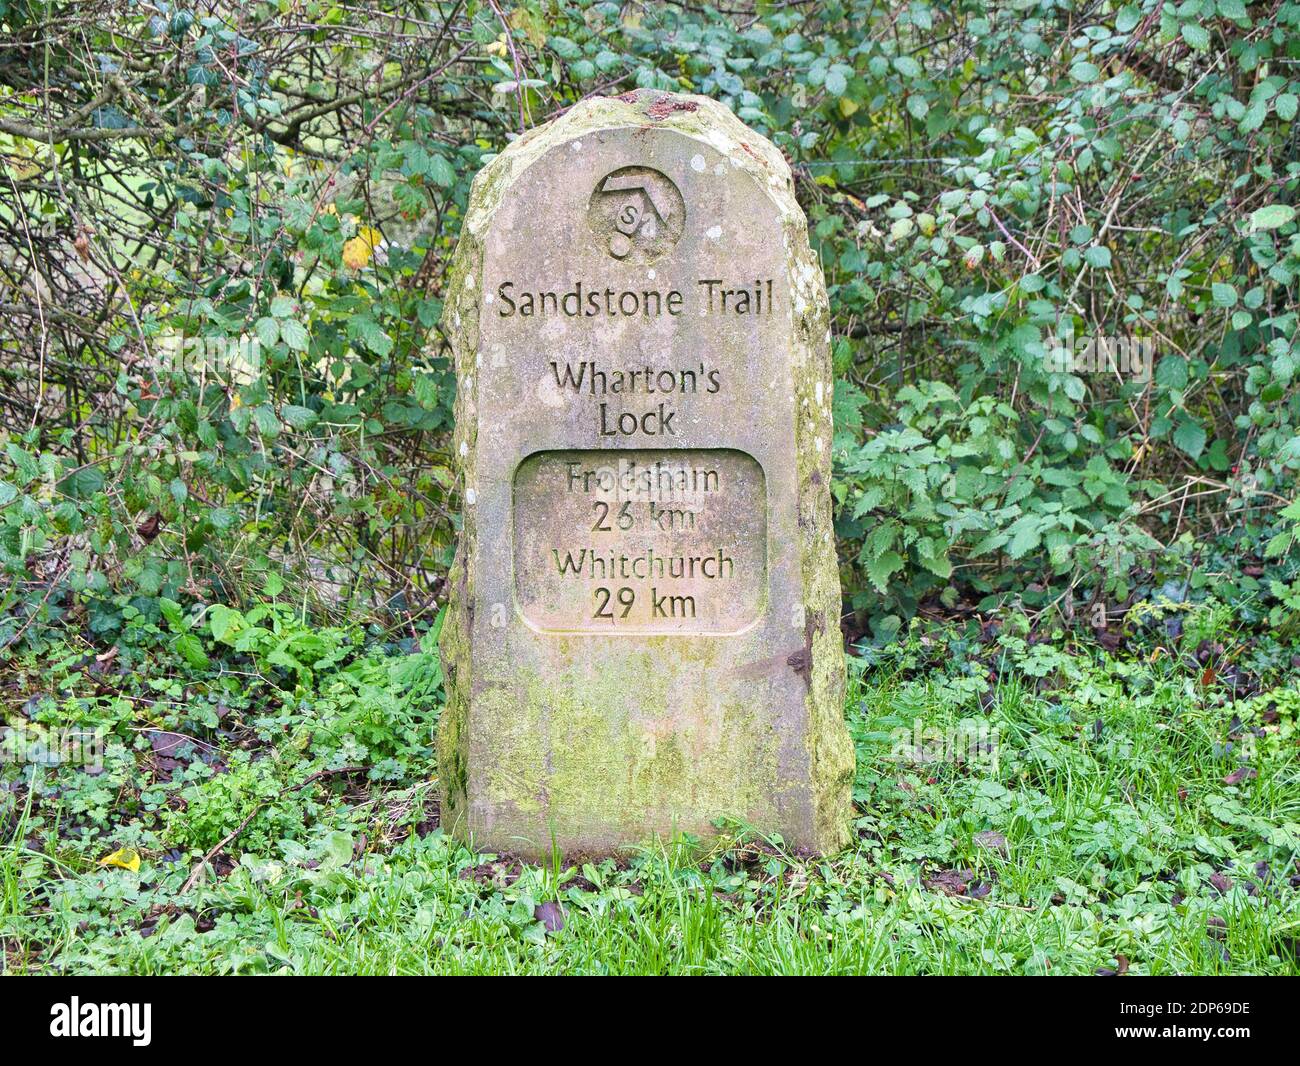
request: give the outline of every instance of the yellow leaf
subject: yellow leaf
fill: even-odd
[[[238,392],[231,394],[230,401],[230,408],[232,412],[242,406],[242,397]]]
[[[99,865],[104,866],[111,866],[129,870],[134,873],[138,873],[141,865],[141,860],[137,851],[132,848],[124,848],[116,851],[100,860]]]
[[[343,250],[343,262],[349,269],[358,270],[363,268],[369,263],[375,249],[382,239],[381,234],[376,230],[367,226],[361,226],[358,231],[358,235],[345,243]]]
[[[372,250],[368,242],[359,237],[352,239],[345,243],[343,250],[343,264],[352,270],[359,270],[366,266],[371,258]]]

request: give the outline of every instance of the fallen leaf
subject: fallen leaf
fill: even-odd
[[[147,542],[150,542],[155,539],[162,525],[162,519],[160,514],[154,513],[141,522],[137,528],[137,532],[141,538]]]
[[[128,870],[138,874],[141,864],[140,856],[134,848],[122,848],[101,859],[98,865],[116,867]]]
[[[1258,776],[1257,772],[1253,767],[1243,766],[1227,775],[1223,778],[1224,785],[1235,785],[1240,783],[1241,781],[1254,778]]]
[[[557,932],[563,929],[565,925],[562,909],[558,903],[548,901],[535,906],[534,918],[542,923],[548,932]]]
[[[931,891],[953,896],[957,896],[965,894],[967,886],[973,878],[972,872],[968,870],[939,870],[931,877],[922,879],[924,886]]]
[[[160,756],[171,758],[175,758],[180,755],[182,746],[190,743],[189,738],[179,734],[162,730],[151,730],[150,743],[152,750]]]
[[[974,834],[972,839],[977,846],[990,850],[996,851],[1005,856],[1009,851],[1007,839],[1002,833],[992,830],[985,830]]]

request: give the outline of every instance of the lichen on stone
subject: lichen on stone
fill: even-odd
[[[553,841],[580,842],[578,850],[608,853],[638,845],[648,830],[665,834],[681,827],[707,834],[710,819],[730,816],[785,835],[793,845],[813,852],[832,852],[848,841],[854,753],[843,718],[845,663],[839,627],[840,591],[830,504],[831,379],[828,300],[788,165],[777,148],[741,123],[725,106],[706,98],[640,90],[618,97],[583,100],[558,119],[519,137],[482,169],[474,184],[449,278],[444,311],[457,364],[455,454],[463,523],[449,580],[450,596],[441,636],[447,695],[437,743],[444,826],[466,840],[479,833],[493,848],[545,855]],[[630,691],[646,706],[671,706],[669,695],[655,690],[654,654],[671,654],[683,670],[723,673],[733,668],[723,645],[703,640],[644,641],[645,656],[627,655],[591,670],[548,673],[521,661],[506,683],[479,683],[472,644],[479,558],[478,493],[481,363],[480,311],[486,242],[500,208],[529,169],[553,152],[587,153],[584,138],[618,129],[667,130],[696,141],[722,158],[718,165],[749,179],[752,195],[765,198],[778,225],[790,296],[788,379],[770,391],[775,401],[793,403],[793,464],[798,542],[785,547],[796,554],[803,599],[798,627],[789,629],[798,652],[778,651],[777,661],[803,678],[798,760],[785,751],[786,737],[754,728],[754,704],[767,690],[760,676],[743,697],[731,694],[681,714],[671,711],[639,714]],[[550,638],[557,660],[585,654],[577,637]],[[535,832],[502,841],[497,825],[536,826]],[[671,825],[676,810],[692,813],[691,826]]]

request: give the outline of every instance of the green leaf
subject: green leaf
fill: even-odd
[[[1272,537],[1265,546],[1263,553],[1266,558],[1276,558],[1285,554],[1290,548],[1296,537],[1295,533],[1288,531],[1284,531]]]
[[[416,400],[420,407],[425,410],[435,410],[438,404],[439,390],[437,382],[431,373],[416,373],[413,379],[413,389]]]
[[[317,413],[311,409],[303,406],[285,404],[280,409],[280,417],[291,426],[297,429],[305,429],[313,425],[318,419]]]
[[[1219,307],[1230,308],[1236,304],[1238,297],[1237,291],[1233,285],[1226,283],[1216,283],[1212,283],[1211,292],[1214,303]]]
[[[74,471],[58,483],[58,490],[68,496],[78,499],[87,499],[102,489],[105,483],[104,475],[97,466],[87,466]]]
[[[1042,538],[1038,522],[1027,517],[1017,521],[1013,527],[1015,531],[1008,546],[1007,551],[1011,559],[1018,559],[1041,544]]]
[[[280,422],[273,408],[266,404],[262,404],[255,407],[251,411],[253,423],[262,437],[274,437],[279,435],[281,428]]]
[[[932,573],[941,578],[949,578],[953,571],[953,564],[945,551],[932,558],[920,557],[921,564]]]
[[[1096,269],[1108,270],[1111,266],[1112,260],[1110,249],[1101,245],[1094,245],[1085,252],[1084,258],[1088,265]]]
[[[580,46],[569,38],[558,36],[553,36],[548,39],[547,45],[563,59],[572,60],[580,58],[582,54]]]
[[[431,178],[439,186],[445,188],[454,184],[456,177],[455,170],[447,160],[441,155],[433,154],[430,159],[429,172]]]
[[[1162,358],[1157,365],[1155,373],[1156,383],[1163,388],[1181,390],[1186,387],[1188,379],[1187,361],[1184,357],[1177,355],[1170,355]]]
[[[230,643],[230,638],[246,624],[242,615],[239,611],[222,604],[216,604],[211,608],[208,618],[210,631],[214,640],[223,643]]]
[[[197,637],[189,633],[185,633],[176,638],[174,644],[176,649],[193,668],[206,668],[209,664],[209,659],[205,652],[201,643]]]
[[[363,316],[352,319],[349,324],[349,335],[360,339],[369,350],[380,356],[386,356],[390,353],[393,346],[393,342],[373,318]]]
[[[888,592],[888,580],[891,574],[903,568],[903,559],[896,551],[888,550],[867,562],[867,574],[872,583],[882,595]]]
[[[922,69],[917,61],[909,56],[898,56],[893,60],[893,64],[898,73],[907,78],[919,78],[922,73]]]
[[[284,319],[279,324],[279,330],[280,336],[289,348],[296,351],[307,351],[309,344],[309,336],[308,331],[304,325],[296,319]]]
[[[1210,43],[1209,32],[1198,23],[1188,22],[1181,25],[1180,32],[1181,36],[1192,49],[1203,52],[1208,50]]]
[[[257,336],[262,345],[269,348],[274,346],[280,338],[280,326],[274,317],[264,316],[256,322],[254,329]]]
[[[1270,230],[1278,228],[1292,221],[1296,215],[1296,211],[1292,206],[1284,204],[1274,204],[1256,210],[1252,213],[1250,223],[1252,230]]]
[[[1193,459],[1199,457],[1204,449],[1207,439],[1206,431],[1199,422],[1189,416],[1184,416],[1179,421],[1174,431],[1172,438],[1176,447]]]
[[[158,602],[159,609],[173,632],[182,633],[189,629],[185,622],[182,609],[179,603],[167,597],[159,597]]]

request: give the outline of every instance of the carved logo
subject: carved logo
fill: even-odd
[[[613,171],[598,182],[589,202],[588,220],[598,240],[615,259],[634,264],[650,263],[668,253],[682,236],[685,223],[685,205],[682,195],[672,180],[658,170],[642,166],[629,166]]]

